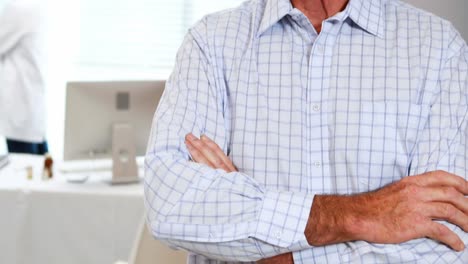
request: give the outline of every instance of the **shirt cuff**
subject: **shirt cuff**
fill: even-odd
[[[313,194],[303,193],[282,192],[266,191],[259,217],[258,224],[256,230],[255,238],[261,240],[270,244],[285,248],[297,243],[304,246],[308,245],[304,232],[308,221],[314,196]]]

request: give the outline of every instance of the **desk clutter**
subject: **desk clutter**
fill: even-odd
[[[61,161],[56,161],[51,155],[47,154],[43,156],[38,155],[18,154],[12,154],[8,155],[0,156],[0,176],[2,173],[15,174],[14,181],[22,181],[26,180],[29,182],[54,182],[83,183],[88,181],[93,182],[101,182],[107,184],[116,184],[113,180],[112,165],[112,160],[107,159],[97,160]],[[137,166],[138,170],[137,175],[137,181],[119,183],[119,185],[134,185],[140,183],[143,176],[144,157],[137,157]]]
[[[53,176],[53,160],[51,155],[47,153],[44,157],[44,163],[42,171],[42,180],[48,180],[52,178]],[[30,165],[25,167],[26,173],[26,178],[29,180],[33,180],[34,176],[33,166],[31,165]],[[7,165],[2,166],[1,157],[0,158],[0,169]],[[4,155],[5,159],[9,161],[8,155]]]

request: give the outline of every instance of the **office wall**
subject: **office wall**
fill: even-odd
[[[407,2],[415,6],[428,11],[444,18],[450,20],[468,43],[468,16],[466,15],[468,11],[468,0],[404,0]]]

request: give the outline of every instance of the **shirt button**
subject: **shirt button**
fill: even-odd
[[[321,111],[320,110],[320,106],[318,104],[314,104],[312,107],[315,112]]]
[[[321,166],[321,162],[317,161],[313,164],[317,167],[320,167]]]

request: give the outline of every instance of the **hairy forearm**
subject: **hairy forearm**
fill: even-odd
[[[322,246],[354,240],[353,234],[351,232],[353,220],[352,221],[353,216],[350,212],[350,207],[352,207],[352,201],[353,197],[336,195],[315,195],[309,219],[304,233],[309,244],[313,246]]]
[[[396,244],[419,238],[429,238],[443,243],[450,246],[453,250],[459,251],[464,249],[464,244],[458,235],[433,219],[443,220],[456,225],[466,231],[468,230],[468,201],[465,196],[468,192],[468,182],[462,178],[442,171],[436,171],[406,178],[372,192],[352,195],[315,195],[307,225],[304,233],[309,244],[313,246],[321,246],[351,241],[361,240],[373,243]]]

